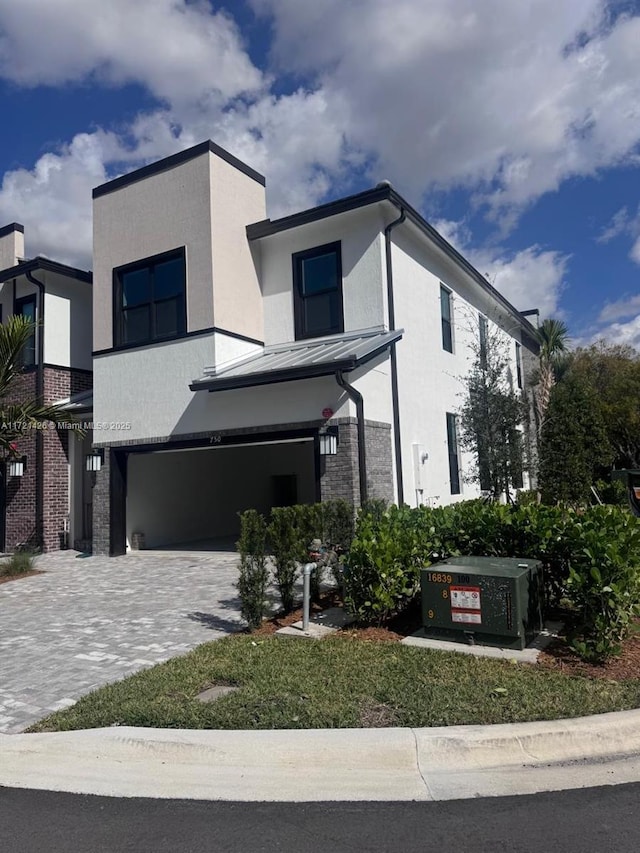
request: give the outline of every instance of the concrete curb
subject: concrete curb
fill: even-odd
[[[242,801],[437,800],[530,793],[640,780],[640,709],[561,721],[484,726],[372,729],[233,731],[151,729],[123,727],[45,734],[0,735],[0,786],[41,789],[114,796]]]

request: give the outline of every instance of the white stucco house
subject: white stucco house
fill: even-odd
[[[126,551],[135,533],[143,533],[148,547],[237,535],[241,509],[342,497],[354,502],[377,497],[410,504],[446,503],[479,494],[464,481],[466,461],[458,451],[455,412],[459,405],[460,379],[469,366],[471,336],[480,334],[486,318],[506,335],[512,352],[514,381],[523,384],[523,354],[536,352],[533,326],[388,184],[277,220],[265,219],[265,180],[258,173],[211,142],[205,142],[94,189],[94,445],[104,457],[94,491],[93,552],[116,555]]]

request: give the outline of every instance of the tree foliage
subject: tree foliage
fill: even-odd
[[[563,358],[566,352],[569,337],[567,327],[563,322],[556,319],[546,318],[536,331],[536,337],[540,347],[538,376],[534,394],[537,421],[538,435],[541,436],[549,404],[552,389],[557,380],[560,368],[564,368],[565,363]]]
[[[614,454],[614,464],[616,468],[640,468],[640,355],[630,346],[612,345],[602,341],[587,348],[579,348],[572,354],[570,371],[592,389],[598,398],[603,419]]]
[[[470,453],[475,461],[473,468],[466,476],[467,481],[478,483],[483,490],[489,491],[497,497],[504,493],[509,495],[511,486],[517,487],[521,485],[523,465],[523,442],[520,427],[527,415],[527,408],[521,393],[514,389],[508,344],[499,330],[494,328],[487,336],[481,347],[477,347],[469,373],[463,380],[465,388],[462,405],[459,411],[460,423],[459,439],[461,447]]]
[[[26,430],[33,429],[48,423],[57,424],[73,422],[72,416],[57,406],[45,405],[36,398],[18,400],[16,393],[18,380],[23,372],[23,355],[25,347],[36,330],[36,324],[24,317],[15,315],[9,317],[5,323],[0,325],[0,456],[7,459],[17,453],[16,443],[24,435]]]
[[[543,501],[548,504],[560,501],[576,504],[588,502],[591,496],[591,487],[596,481],[600,473],[611,464],[614,454],[608,435],[601,402],[594,388],[579,375],[570,371],[559,383],[552,387],[539,445],[539,486]]]

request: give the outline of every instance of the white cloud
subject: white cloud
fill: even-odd
[[[602,339],[612,344],[628,345],[640,350],[640,313],[626,322],[614,322],[600,328],[588,337],[578,342],[581,345],[588,345]]]
[[[32,169],[6,173],[0,196],[0,216],[25,222],[29,244],[62,258],[88,258],[90,189],[119,170],[132,168],[210,137],[268,176],[269,214],[275,216],[318,203],[347,177],[349,166],[371,161],[371,183],[389,177],[416,205],[430,188],[466,187],[506,223],[540,194],[557,188],[564,179],[633,160],[640,140],[640,78],[636,47],[640,40],[640,16],[608,20],[606,0],[433,0],[313,0],[251,0],[255,8],[272,18],[274,36],[272,69],[260,69],[251,61],[233,18],[205,0],[22,0],[0,8],[0,76],[23,86],[137,82],[158,98],[159,108],[141,115],[119,135],[101,130],[79,135],[58,150],[43,156]],[[516,254],[487,253],[476,261],[517,304],[555,314],[567,257],[533,246]],[[282,70],[301,74],[307,86],[289,94],[274,94],[273,75]],[[640,237],[632,254],[640,262]],[[516,285],[516,271],[529,285]]]
[[[640,204],[635,215],[630,215],[627,207],[623,207],[616,212],[608,226],[604,229],[598,237],[596,242],[603,243],[607,243],[616,238],[622,236],[627,236],[632,238],[632,246],[629,253],[629,257],[636,263],[640,265]]]
[[[175,103],[198,100],[214,93],[226,100],[244,92],[259,89],[264,83],[263,75],[252,63],[243,47],[238,29],[232,18],[224,12],[213,13],[210,4],[204,0],[189,2],[184,0],[33,0],[21,0],[17,3],[4,3],[0,12],[0,72],[4,78],[22,85],[58,85],[96,78],[113,85],[134,82],[144,85],[157,97]]]
[[[634,316],[640,312],[640,294],[632,297],[628,297],[605,304],[598,317],[598,322],[608,322]]]
[[[561,317],[562,313],[558,306],[565,283],[565,277],[570,256],[559,252],[544,249],[536,245],[517,251],[508,251],[498,247],[483,249],[474,248],[470,231],[464,221],[437,220],[432,223],[439,233],[459,251],[519,310],[539,309],[541,317]]]
[[[330,102],[337,97],[349,105],[348,141],[369,150],[378,158],[377,176],[387,177],[415,196],[431,186],[480,188],[479,199],[489,204],[495,215],[509,217],[544,193],[556,189],[568,176],[593,174],[596,170],[632,159],[640,138],[640,81],[637,46],[640,41],[640,17],[620,17],[611,25],[604,0],[483,0],[397,0],[391,5],[385,0],[316,0],[311,4],[294,0],[253,0],[254,8],[273,17],[276,38],[273,52],[276,67],[298,70],[322,85]]]

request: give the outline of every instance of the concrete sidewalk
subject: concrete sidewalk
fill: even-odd
[[[355,801],[442,800],[519,794],[640,781],[640,710],[635,710],[560,721],[486,726],[441,727],[428,729],[375,729],[243,731],[201,731],[118,727],[63,733],[0,735],[0,786],[52,790],[112,796],[241,801]]]

